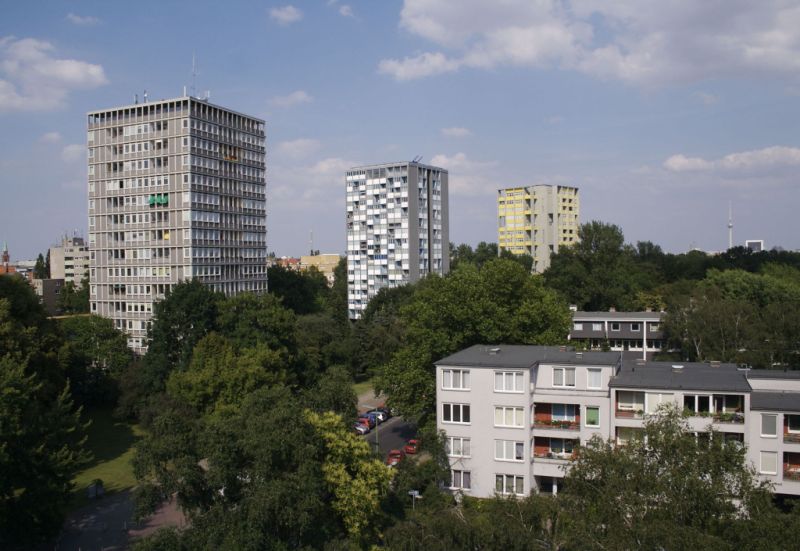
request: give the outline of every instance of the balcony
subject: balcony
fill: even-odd
[[[575,459],[575,452],[542,451],[534,451],[533,457],[537,459],[549,459],[565,461],[569,461]]]
[[[640,420],[644,419],[644,410],[625,410],[617,409],[615,412],[615,417],[621,419],[629,419]]]
[[[784,443],[796,444],[800,444],[800,433],[795,433],[785,432],[784,435],[783,440],[784,438]]]
[[[745,420],[744,414],[739,412],[719,412],[712,415],[713,420],[715,423],[730,424],[744,424]]]
[[[796,465],[784,464],[783,476],[785,480],[789,480],[796,481],[800,482],[800,465]]]
[[[533,429],[544,429],[567,430],[576,431],[580,430],[580,421],[576,419],[575,421],[567,420],[543,420],[535,419],[533,425]]]

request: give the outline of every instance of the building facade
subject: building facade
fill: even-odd
[[[77,287],[81,287],[83,280],[88,277],[89,273],[90,255],[88,246],[82,237],[70,237],[64,236],[60,244],[49,249],[50,259],[50,276],[54,279],[63,279],[65,283],[72,283]]]
[[[358,319],[372,297],[382,288],[393,287],[413,282],[432,273],[443,275],[449,272],[448,172],[444,169],[415,162],[402,162],[356,167],[346,172],[348,305],[350,319]]]
[[[59,301],[65,282],[63,279],[39,279],[33,278],[31,282],[35,292],[48,315],[52,316],[59,314]]]
[[[334,282],[334,272],[341,259],[341,256],[337,254],[316,254],[312,255],[303,255],[300,259],[300,265],[302,270],[306,270],[314,266],[318,270],[325,276],[329,286],[332,286]]]
[[[702,438],[712,427],[718,436],[747,446],[747,457],[761,477],[773,483],[776,493],[800,496],[800,375],[793,372],[743,370],[732,364],[676,364],[623,359],[620,352],[580,352],[565,347],[501,346],[473,346],[437,362],[437,427],[446,433],[446,446],[451,468],[451,490],[478,497],[492,497],[498,494],[523,496],[535,492],[557,493],[576,448],[594,436],[623,445],[642,431],[648,416],[656,415],[661,404],[673,403],[686,412],[690,429]]]
[[[498,246],[515,254],[526,254],[533,257],[533,270],[539,273],[543,272],[550,266],[550,255],[557,252],[560,246],[574,244],[578,239],[580,204],[578,188],[566,186],[534,185],[533,186],[498,189]]]
[[[245,291],[265,292],[267,288],[266,263],[265,122],[191,96],[172,99],[89,112],[88,117],[88,155],[90,299],[92,313],[113,319],[116,327],[129,333],[129,345],[136,351],[143,352],[154,303],[178,282],[195,279],[229,296]]]
[[[647,359],[652,359],[654,354],[667,348],[663,328],[664,312],[592,312],[574,311],[573,316],[573,324],[569,336],[570,341],[587,350],[606,350],[626,352],[625,357],[637,356]]]

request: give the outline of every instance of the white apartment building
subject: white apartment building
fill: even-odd
[[[88,246],[82,237],[70,237],[64,236],[60,244],[49,248],[50,262],[50,275],[51,279],[63,279],[65,284],[71,282],[77,287],[81,287],[82,282],[89,274],[90,255]]]
[[[88,116],[88,196],[91,312],[113,319],[116,327],[128,333],[130,347],[143,353],[154,302],[164,297],[173,284],[194,278],[229,296],[242,292],[267,292],[266,257],[265,122],[194,97],[183,97],[90,112]]]
[[[666,340],[663,329],[664,312],[618,312],[613,310],[606,312],[594,312],[574,311],[572,328],[569,334],[569,340],[581,344],[588,350],[601,350],[607,346],[610,351],[625,351],[625,358],[638,356],[650,360],[655,353],[667,348]]]
[[[348,290],[348,310],[350,319],[358,319],[372,297],[385,287],[394,287],[413,282],[432,273],[443,275],[449,272],[448,190],[448,172],[444,169],[415,162],[400,162],[357,167],[346,172],[346,207]]]
[[[748,459],[760,474],[774,484],[776,493],[800,495],[800,376],[794,372],[748,371],[731,364],[675,364],[622,359],[620,352],[578,352],[564,347],[500,346],[473,346],[437,362],[437,427],[446,433],[446,444],[451,467],[451,490],[478,497],[513,494],[522,496],[534,492],[557,492],[575,449],[595,435],[623,444],[643,428],[647,416],[655,414],[660,404],[673,402],[689,413],[689,427],[701,437],[712,427],[726,438],[748,446]]]

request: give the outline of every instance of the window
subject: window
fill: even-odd
[[[465,370],[449,369],[444,369],[442,372],[443,376],[442,385],[442,389],[468,390],[470,387],[469,371]]]
[[[777,452],[763,452],[763,450],[760,454],[760,473],[765,474],[777,474]]]
[[[553,369],[553,386],[558,387],[575,387],[575,368],[569,368],[557,367]]]
[[[522,442],[506,440],[495,440],[495,459],[501,461],[524,461],[524,443]]]
[[[495,426],[504,427],[523,427],[523,407],[515,407],[495,406],[494,423]]]
[[[470,424],[470,404],[453,404],[445,403],[443,406],[443,422],[448,423],[455,423]]]
[[[523,392],[523,372],[495,372],[495,386],[494,390],[497,392]]]
[[[583,329],[583,324],[581,323],[574,323],[573,326],[573,330],[579,331]]]
[[[505,474],[498,474],[496,477],[496,493],[507,495],[513,494],[520,495],[524,495],[524,480],[522,476],[509,475]]]
[[[602,373],[600,369],[593,369],[591,368],[587,370],[588,375],[587,379],[587,388],[592,389],[598,389],[602,388]]]
[[[571,404],[552,404],[551,406],[552,416],[553,421],[575,421],[575,416],[576,406]]]
[[[458,489],[469,490],[471,487],[471,475],[470,471],[456,470],[451,470],[451,482],[450,489]]]
[[[651,323],[649,326],[650,333],[651,332],[658,332],[660,329],[660,324],[658,323]]]
[[[777,437],[777,415],[771,414],[761,414],[761,437]]]
[[[595,406],[586,406],[586,416],[585,425],[588,427],[599,427],[599,407]]]
[[[800,415],[786,415],[788,424],[788,432],[792,433],[796,433],[800,432]]]
[[[550,438],[550,449],[551,453],[562,456],[571,455],[573,452],[574,442],[573,440],[556,438]]]
[[[641,324],[639,323],[631,323],[631,331],[634,332],[639,332],[641,329]]]
[[[455,437],[448,437],[445,443],[447,455],[451,457],[471,457],[471,443],[469,438]]]
[[[710,412],[710,396],[704,395],[684,395],[684,409],[691,413],[706,414]]]
[[[673,394],[669,393],[661,394],[663,393],[646,393],[646,413],[651,414],[655,414],[661,404],[665,404],[673,401]]]
[[[619,410],[634,411],[639,411],[644,410],[644,395],[643,393],[627,391],[620,391],[617,393],[618,407]]]
[[[613,322],[609,325],[611,325],[611,331],[620,331],[620,323],[616,322]]]
[[[601,323],[593,323],[592,326],[592,330],[595,331],[602,331],[603,329],[603,324]]]

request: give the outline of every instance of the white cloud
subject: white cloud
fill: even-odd
[[[59,132],[53,131],[54,132],[49,132],[42,135],[39,139],[40,142],[45,143],[56,143],[60,142],[62,138]]]
[[[459,68],[460,62],[449,59],[442,53],[433,53],[427,52],[412,58],[407,57],[402,60],[397,60],[391,59],[381,60],[379,64],[379,72],[383,74],[392,75],[397,81],[410,80],[455,71]]]
[[[285,96],[278,96],[271,99],[270,103],[278,107],[284,108],[306,103],[309,103],[313,101],[313,96],[302,90],[297,90]]]
[[[295,158],[303,158],[318,150],[320,146],[319,140],[304,138],[299,139],[281,142],[276,145],[275,150],[276,155],[282,157]]]
[[[686,157],[680,154],[671,156],[664,163],[664,167],[669,170],[675,172],[708,171],[712,170],[727,173],[744,173],[751,174],[755,172],[767,172],[782,168],[796,172],[796,167],[800,165],[800,148],[796,148],[784,146],[773,146],[761,149],[746,151],[729,154],[716,160],[708,160],[696,157]]]
[[[85,146],[82,144],[71,144],[65,146],[62,150],[61,157],[64,162],[70,163],[78,161],[84,159],[85,155]]]
[[[100,19],[96,17],[92,16],[82,16],[70,13],[65,17],[68,21],[76,25],[83,26],[90,26],[95,25],[100,23]]]
[[[705,105],[712,105],[718,102],[718,98],[715,94],[699,91],[694,94],[697,99]]]
[[[448,170],[449,180],[449,195],[493,195],[500,186],[494,173],[497,163],[492,161],[476,161],[468,158],[466,154],[459,152],[452,156],[448,156],[444,154],[439,154],[433,157],[431,164]]]
[[[34,39],[17,39],[13,37],[0,38],[0,111],[39,111],[55,109],[64,105],[66,98],[71,91],[91,89],[108,83],[102,66],[72,59],[59,59],[54,56],[55,48],[50,43]]]
[[[345,4],[340,6],[338,12],[339,10],[340,15],[344,16],[345,17],[353,17],[355,16],[351,6]]]
[[[287,5],[279,8],[272,8],[269,12],[270,17],[276,21],[281,25],[287,25],[299,21],[303,18],[303,13],[297,8],[291,5]]]
[[[454,138],[459,138],[468,137],[472,135],[472,133],[469,129],[461,127],[450,127],[448,128],[442,128],[441,132],[443,136]]]
[[[271,191],[276,200],[273,204],[279,204],[302,212],[303,208],[315,205],[325,205],[340,204],[343,208],[344,202],[344,185],[345,171],[358,164],[338,157],[328,157],[309,164],[291,165],[275,163],[271,180]]]
[[[617,79],[637,85],[652,86],[744,74],[774,74],[793,80],[800,68],[800,4],[780,0],[732,0],[723,4],[690,0],[574,0],[568,4],[560,0],[507,0],[495,3],[487,10],[485,0],[405,0],[400,15],[400,28],[439,46],[443,50],[401,59],[384,59],[379,65],[380,71],[399,80],[418,78],[454,71],[465,67],[489,69],[501,66],[523,66],[575,70],[599,77]]]

